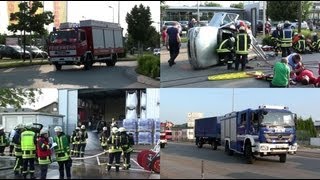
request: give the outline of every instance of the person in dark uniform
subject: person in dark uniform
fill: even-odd
[[[4,131],[4,128],[2,127],[0,127],[0,155],[3,156],[4,156],[4,151],[7,145],[8,147],[9,143],[9,142]]]
[[[24,130],[24,126],[22,124],[18,124],[16,128],[16,132],[14,136],[12,142],[13,140],[14,146],[14,153],[16,158],[15,163],[14,169],[14,173],[16,176],[20,174],[18,173],[22,173],[22,157],[21,140],[21,134]]]
[[[36,156],[36,145],[37,143],[36,134],[33,130],[32,132],[32,126],[33,125],[29,124],[25,126],[25,131],[21,133],[21,147],[22,151],[23,169],[22,173],[25,180],[26,178],[28,173],[30,173],[30,178],[33,179],[35,178],[34,174],[35,172],[35,168],[34,163]],[[28,168],[29,166],[29,170],[28,172]]]
[[[103,148],[104,152],[107,152],[108,151],[107,140],[109,138],[110,134],[107,127],[103,127],[103,131],[100,136],[99,140],[102,148]]]
[[[127,133],[125,128],[124,127],[120,127],[122,128],[119,128],[120,138],[120,142],[123,155],[124,159],[123,166],[124,169],[129,169],[131,166],[130,161],[130,157],[132,150],[133,152],[132,145],[134,144],[131,144],[130,137]]]
[[[246,64],[248,60],[248,50],[250,46],[251,42],[250,37],[246,32],[246,30],[244,26],[242,26],[239,28],[239,32],[236,36],[235,44],[236,46],[236,57],[235,66],[235,70],[237,70],[239,69],[239,65],[241,62],[241,70],[244,71],[245,69]]]
[[[181,43],[181,41],[178,28],[176,27],[178,26],[177,22],[174,22],[174,26],[171,27],[167,29],[166,44],[166,46],[170,53],[170,59],[168,61],[170,67],[176,63],[174,62],[176,58],[179,54]]]
[[[282,57],[285,57],[291,54],[290,48],[292,47],[292,40],[294,33],[290,26],[291,25],[289,21],[285,21],[283,30],[281,31],[280,32],[280,37],[279,35],[281,49],[282,51]]]
[[[120,137],[118,132],[118,128],[114,127],[113,127],[111,131],[112,133],[110,137],[108,138],[107,143],[109,147],[109,161],[107,165],[107,170],[110,171],[111,169],[112,164],[114,159],[115,159],[116,163],[115,162],[116,172],[119,172],[120,164],[120,160],[122,151],[120,141]]]

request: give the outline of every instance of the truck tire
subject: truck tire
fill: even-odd
[[[112,60],[106,62],[107,66],[115,66],[115,65],[117,61],[117,55],[115,54],[112,55]]]
[[[86,62],[85,60],[84,68],[85,70],[89,70],[92,66],[93,64],[93,60],[91,55],[90,53],[87,57]]]
[[[245,157],[247,164],[252,164],[254,159],[253,157],[251,145],[252,144],[246,143],[245,147],[245,151],[244,154],[245,152]]]
[[[197,143],[197,147],[200,148],[204,147],[203,146],[203,143],[202,145],[201,141]]]
[[[211,145],[213,150],[217,150],[217,147],[218,145],[216,141],[213,141]]]
[[[228,140],[225,144],[225,151],[227,155],[232,156],[233,154],[233,149],[232,151],[229,147],[229,145]]]
[[[287,154],[280,154],[279,157],[279,159],[281,163],[285,163],[286,161]]]
[[[59,71],[62,69],[62,65],[60,64],[55,64],[56,70]]]
[[[165,148],[165,144],[163,142],[161,145],[160,143],[160,148]]]

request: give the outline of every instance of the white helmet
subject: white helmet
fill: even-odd
[[[103,127],[103,131],[107,131],[108,130],[107,127]]]
[[[120,133],[123,132],[127,131],[126,130],[124,127],[120,127],[119,130]]]
[[[4,130],[4,127],[0,126],[0,130]]]
[[[118,128],[117,127],[113,127],[111,131],[112,131],[113,134],[116,134],[118,132]]]
[[[17,129],[23,129],[24,127],[24,125],[23,124],[19,124],[14,128]]]
[[[117,125],[116,121],[115,123],[114,121],[111,125],[112,127],[116,127]]]
[[[80,130],[80,127],[77,126],[75,129],[76,130]]]
[[[83,125],[82,124],[81,129],[85,129],[85,125]]]
[[[33,125],[33,123],[27,123],[25,126],[26,129],[31,130]]]
[[[54,129],[55,132],[62,132],[62,127],[60,126],[56,126]]]
[[[46,129],[41,129],[40,134],[40,135],[47,134],[48,134],[48,130]]]
[[[245,31],[245,28],[246,27],[242,26],[238,29],[241,31]]]
[[[281,24],[278,24],[277,27],[279,29],[281,29],[282,25],[281,27]]]

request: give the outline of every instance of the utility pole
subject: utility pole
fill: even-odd
[[[266,23],[266,1],[262,1],[263,3],[263,37],[265,37],[265,33]]]
[[[232,98],[232,113],[234,110],[234,89],[233,87]]]
[[[118,1],[118,24],[120,24],[120,1]]]
[[[302,14],[302,1],[298,1],[299,5],[298,3],[298,33],[301,33],[301,28]]]
[[[199,6],[199,1],[197,1],[197,21],[199,25],[200,19]]]

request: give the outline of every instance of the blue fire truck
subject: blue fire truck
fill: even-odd
[[[221,125],[221,143],[225,148],[225,152],[229,155],[233,155],[234,152],[244,155],[247,163],[251,165],[258,154],[260,157],[267,156],[279,156],[280,162],[285,163],[286,161],[287,154],[295,154],[298,146],[296,142],[296,131],[295,127],[296,121],[296,114],[292,113],[287,107],[263,105],[256,109],[247,109],[242,111],[238,111],[227,114],[220,119]]]

